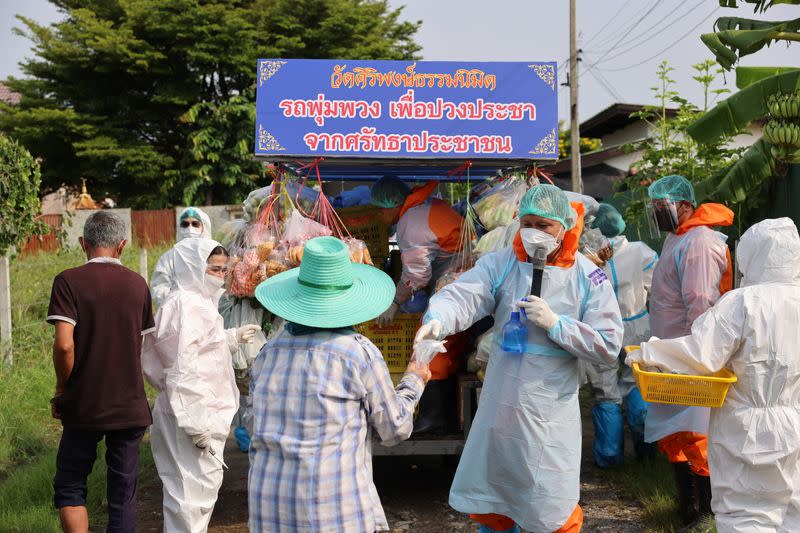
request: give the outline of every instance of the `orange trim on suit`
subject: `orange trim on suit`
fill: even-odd
[[[691,470],[696,474],[702,476],[709,476],[709,471],[707,457],[707,436],[697,432],[677,432],[657,441],[659,450],[666,455],[669,461],[674,463],[689,462]],[[690,218],[683,222],[675,232],[679,235],[683,235],[691,229],[697,227],[729,226],[733,224],[734,213],[724,205],[712,203],[707,203],[699,206]],[[721,295],[731,290],[733,285],[732,264],[730,250],[726,249],[727,267],[721,279],[720,290]]]
[[[516,524],[513,520],[503,515],[497,514],[470,514],[470,518],[474,520],[480,524],[485,525],[497,531],[504,531],[511,528]],[[576,505],[572,513],[563,526],[552,533],[579,533],[582,527],[583,521],[583,514],[580,505]]]

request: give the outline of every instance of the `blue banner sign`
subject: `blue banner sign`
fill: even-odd
[[[444,62],[262,59],[258,61],[255,152],[257,156],[288,157],[320,156],[357,158],[516,159],[556,159],[558,155],[557,72],[555,62]]]

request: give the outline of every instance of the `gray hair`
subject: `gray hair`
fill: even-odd
[[[126,239],[126,227],[124,221],[117,215],[108,211],[97,211],[88,217],[84,225],[83,236],[86,245],[95,248],[116,248],[122,240]]]

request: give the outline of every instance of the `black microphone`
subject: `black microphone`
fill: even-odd
[[[547,253],[545,248],[540,248],[535,249],[534,256],[529,259],[533,266],[533,270],[530,294],[541,298],[541,293],[543,274],[547,258]]]

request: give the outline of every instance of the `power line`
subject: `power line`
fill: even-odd
[[[624,22],[622,24],[618,29],[610,33],[607,37],[596,44],[596,48],[601,48],[617,36],[622,35],[621,39],[625,39],[628,33],[636,27],[656,9],[664,2],[656,0],[648,6],[645,3],[645,9],[642,11],[638,11]],[[609,49],[604,52],[606,53],[616,46],[616,44]],[[633,23],[629,21],[636,19]]]
[[[688,31],[668,46],[655,54],[637,63],[624,67],[609,69],[598,69],[607,72],[615,72],[627,70],[634,68],[660,56],[662,54],[672,48],[692,33],[704,23],[704,22],[718,11],[719,7],[718,6]],[[594,63],[591,67],[595,67],[598,63]]]
[[[617,96],[617,101],[623,101],[625,100],[621,93],[614,88],[614,84],[609,81],[609,79],[596,68],[592,70],[593,75],[599,76],[613,91]]]
[[[637,48],[647,40],[652,38],[674,27],[673,25],[679,21],[685,18],[700,6],[706,0],[700,0],[697,4],[674,20],[667,22],[661,19],[652,25],[638,35],[631,38],[634,42],[629,40],[621,44],[630,45],[604,60],[606,62],[625,54],[629,51]],[[652,34],[647,33],[661,23],[663,27],[658,31]],[[678,5],[673,13],[677,12],[689,0],[684,0]]]
[[[616,17],[630,4],[632,0],[627,0],[604,24],[600,26],[600,28],[589,40],[584,43],[584,46],[587,46],[602,33],[605,28],[606,30],[608,26],[612,21],[616,20]]]
[[[636,27],[648,16],[649,16],[659,4],[659,0],[656,0],[644,14],[636,21],[632,27]],[[591,67],[593,67],[600,63],[610,51],[616,48],[620,43],[620,42],[626,38],[626,36],[623,32],[623,36],[603,54],[600,59],[592,63]]]
[[[612,86],[605,81],[594,69],[588,68],[583,71],[590,73],[595,79],[606,91],[616,102],[621,102],[623,99]]]

